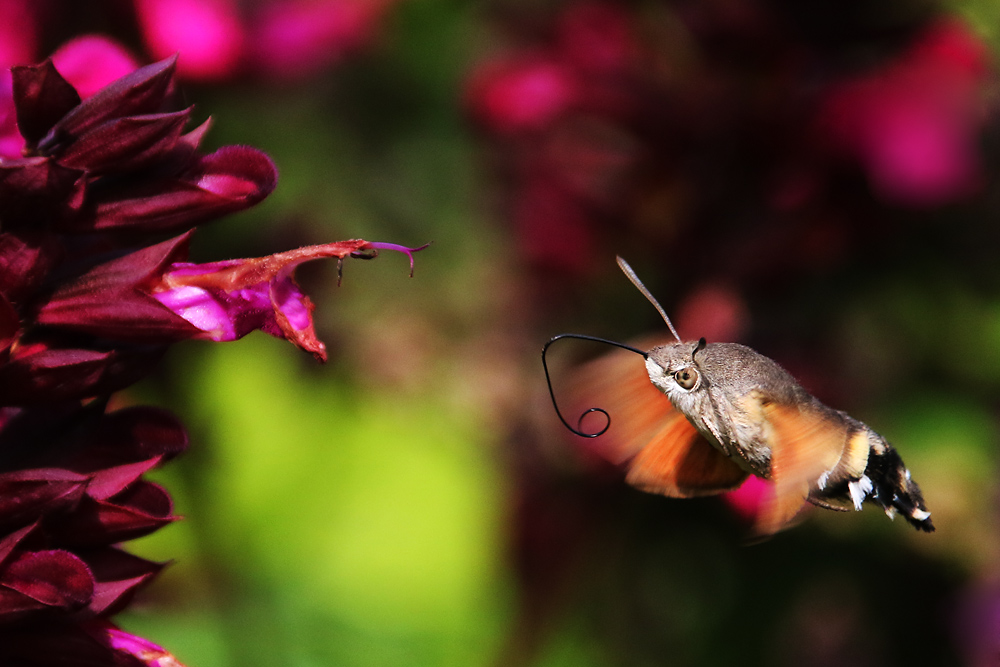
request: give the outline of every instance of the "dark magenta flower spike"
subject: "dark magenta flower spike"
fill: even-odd
[[[125,552],[119,544],[148,534],[176,520],[168,491],[144,478],[146,473],[186,450],[189,441],[181,423],[167,412],[146,406],[108,412],[109,396],[146,376],[170,344],[187,339],[233,341],[256,329],[284,338],[324,361],[327,353],[313,330],[312,303],[295,282],[294,271],[302,262],[324,258],[373,258],[381,249],[404,252],[413,264],[413,248],[356,240],[306,247],[265,257],[196,264],[187,262],[192,227],[247,208],[263,200],[277,184],[277,170],[267,155],[249,146],[227,146],[205,156],[198,149],[209,123],[187,130],[192,109],[171,109],[175,57],[124,75],[88,97],[80,95],[51,61],[13,69],[13,98],[0,97],[0,429],[0,665],[119,667],[181,667],[166,650],[118,629],[108,620],[164,567]],[[19,136],[12,138],[4,119],[17,118]]]

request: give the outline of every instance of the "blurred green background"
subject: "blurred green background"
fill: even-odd
[[[504,132],[476,119],[469,76],[496,54],[542,47],[564,3],[410,0],[393,5],[364,51],[301,81],[264,81],[251,77],[184,85],[186,98],[215,120],[209,142],[251,144],[271,154],[281,174],[277,192],[253,210],[198,231],[194,261],[263,255],[304,244],[351,238],[432,246],[418,255],[412,280],[403,257],[387,252],[374,262],[347,261],[339,288],[334,263],[304,267],[298,278],[317,305],[317,331],[332,353],[325,367],[285,343],[260,334],[226,345],[190,343],[172,349],[158,374],[123,400],[167,405],[186,420],[193,444],[188,454],[157,473],[186,519],[130,546],[146,558],[175,561],[119,620],[124,627],[167,647],[189,667],[373,665],[989,665],[1000,643],[1000,536],[997,520],[998,387],[1000,383],[999,147],[996,108],[997,3],[987,0],[949,5],[895,2],[638,2],[619,4],[671,66],[658,81],[669,93],[641,95],[634,125],[608,112],[594,142],[550,161],[599,160],[607,151],[640,157],[611,184],[621,193],[611,204],[595,195],[581,253],[560,226],[532,237],[514,222],[519,184],[549,163],[531,158],[545,134]],[[629,490],[620,473],[582,453],[560,428],[548,402],[538,352],[549,336],[569,330],[623,340],[662,329],[656,315],[614,268],[615,253],[625,254],[689,336],[704,331],[698,290],[718,285],[740,314],[727,331],[789,367],[808,387],[892,440],[921,484],[939,531],[925,536],[869,507],[861,515],[813,511],[804,523],[762,544],[746,545],[747,525],[720,499],[675,501]],[[837,160],[779,128],[798,121],[817,88],[884,68],[941,17],[965,22],[989,64],[976,75],[972,126],[980,170],[968,192],[934,202],[892,201],[867,182],[863,159]],[[768,179],[784,165],[826,180],[804,186],[806,205],[770,205]],[[53,44],[80,28],[108,31],[142,49],[121,22],[93,17],[50,37]],[[557,384],[587,349],[557,359]]]

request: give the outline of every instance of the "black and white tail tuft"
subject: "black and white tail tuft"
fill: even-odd
[[[880,454],[873,448],[870,453],[865,473],[872,483],[871,499],[881,505],[891,519],[897,512],[920,531],[931,532],[935,530],[930,518],[930,513],[927,509],[919,487],[911,478],[910,473],[895,449],[886,443],[883,450]]]

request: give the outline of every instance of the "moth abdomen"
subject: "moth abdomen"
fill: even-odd
[[[926,532],[933,532],[934,528],[919,487],[912,479],[909,471],[896,450],[889,443],[884,443],[884,449],[878,453],[873,447],[865,473],[872,481],[873,487],[871,498],[880,505],[891,518],[897,512],[916,528]]]
[[[909,471],[896,450],[880,435],[861,422],[842,412],[827,409],[827,419],[843,424],[846,431],[843,453],[835,466],[820,475],[809,496],[810,502],[829,509],[846,510],[861,510],[865,502],[877,503],[891,519],[899,512],[910,523],[920,530],[932,532],[934,528],[918,485],[912,481]]]
[[[831,472],[824,473],[809,500],[815,504],[832,509],[847,510],[853,505],[854,509],[860,510],[864,502],[877,503],[891,519],[898,513],[919,530],[933,532],[934,528],[919,487],[912,479],[909,471],[896,450],[881,436],[862,425],[864,430],[856,432],[849,438],[844,458]],[[865,451],[861,453],[861,442],[866,444]]]

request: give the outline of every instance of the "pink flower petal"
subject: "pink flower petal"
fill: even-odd
[[[909,50],[881,70],[834,86],[821,105],[820,124],[834,149],[858,159],[866,170],[875,193],[890,203],[917,207],[936,206],[965,197],[980,186],[982,166],[977,143],[977,132],[983,121],[979,114],[985,65],[985,51],[968,30],[949,21],[931,26]]]
[[[199,265],[182,262],[172,264],[150,291],[152,297],[203,332],[199,337],[221,342],[235,340],[259,329],[273,336],[284,338],[325,361],[325,345],[315,337],[312,316],[314,306],[294,280],[294,271],[302,263],[318,259],[352,257],[370,260],[381,249],[401,251],[410,258],[412,271],[412,254],[427,246],[415,249],[389,243],[371,243],[360,239],[301,248],[265,257],[225,261]]]
[[[560,49],[566,58],[583,71],[599,74],[612,74],[623,70],[632,63],[638,52],[638,46],[635,41],[630,24],[630,16],[622,7],[614,4],[593,2],[569,5],[559,18],[558,37]]]
[[[186,320],[202,331],[207,333],[210,339],[219,342],[237,340],[238,336],[232,319],[224,306],[215,299],[208,290],[194,286],[181,286],[174,289],[154,294],[155,298],[172,311]]]
[[[116,650],[138,659],[150,667],[184,667],[177,659],[161,647],[149,641],[126,632],[106,623],[102,623],[92,627],[89,631],[97,638],[105,640]]]

